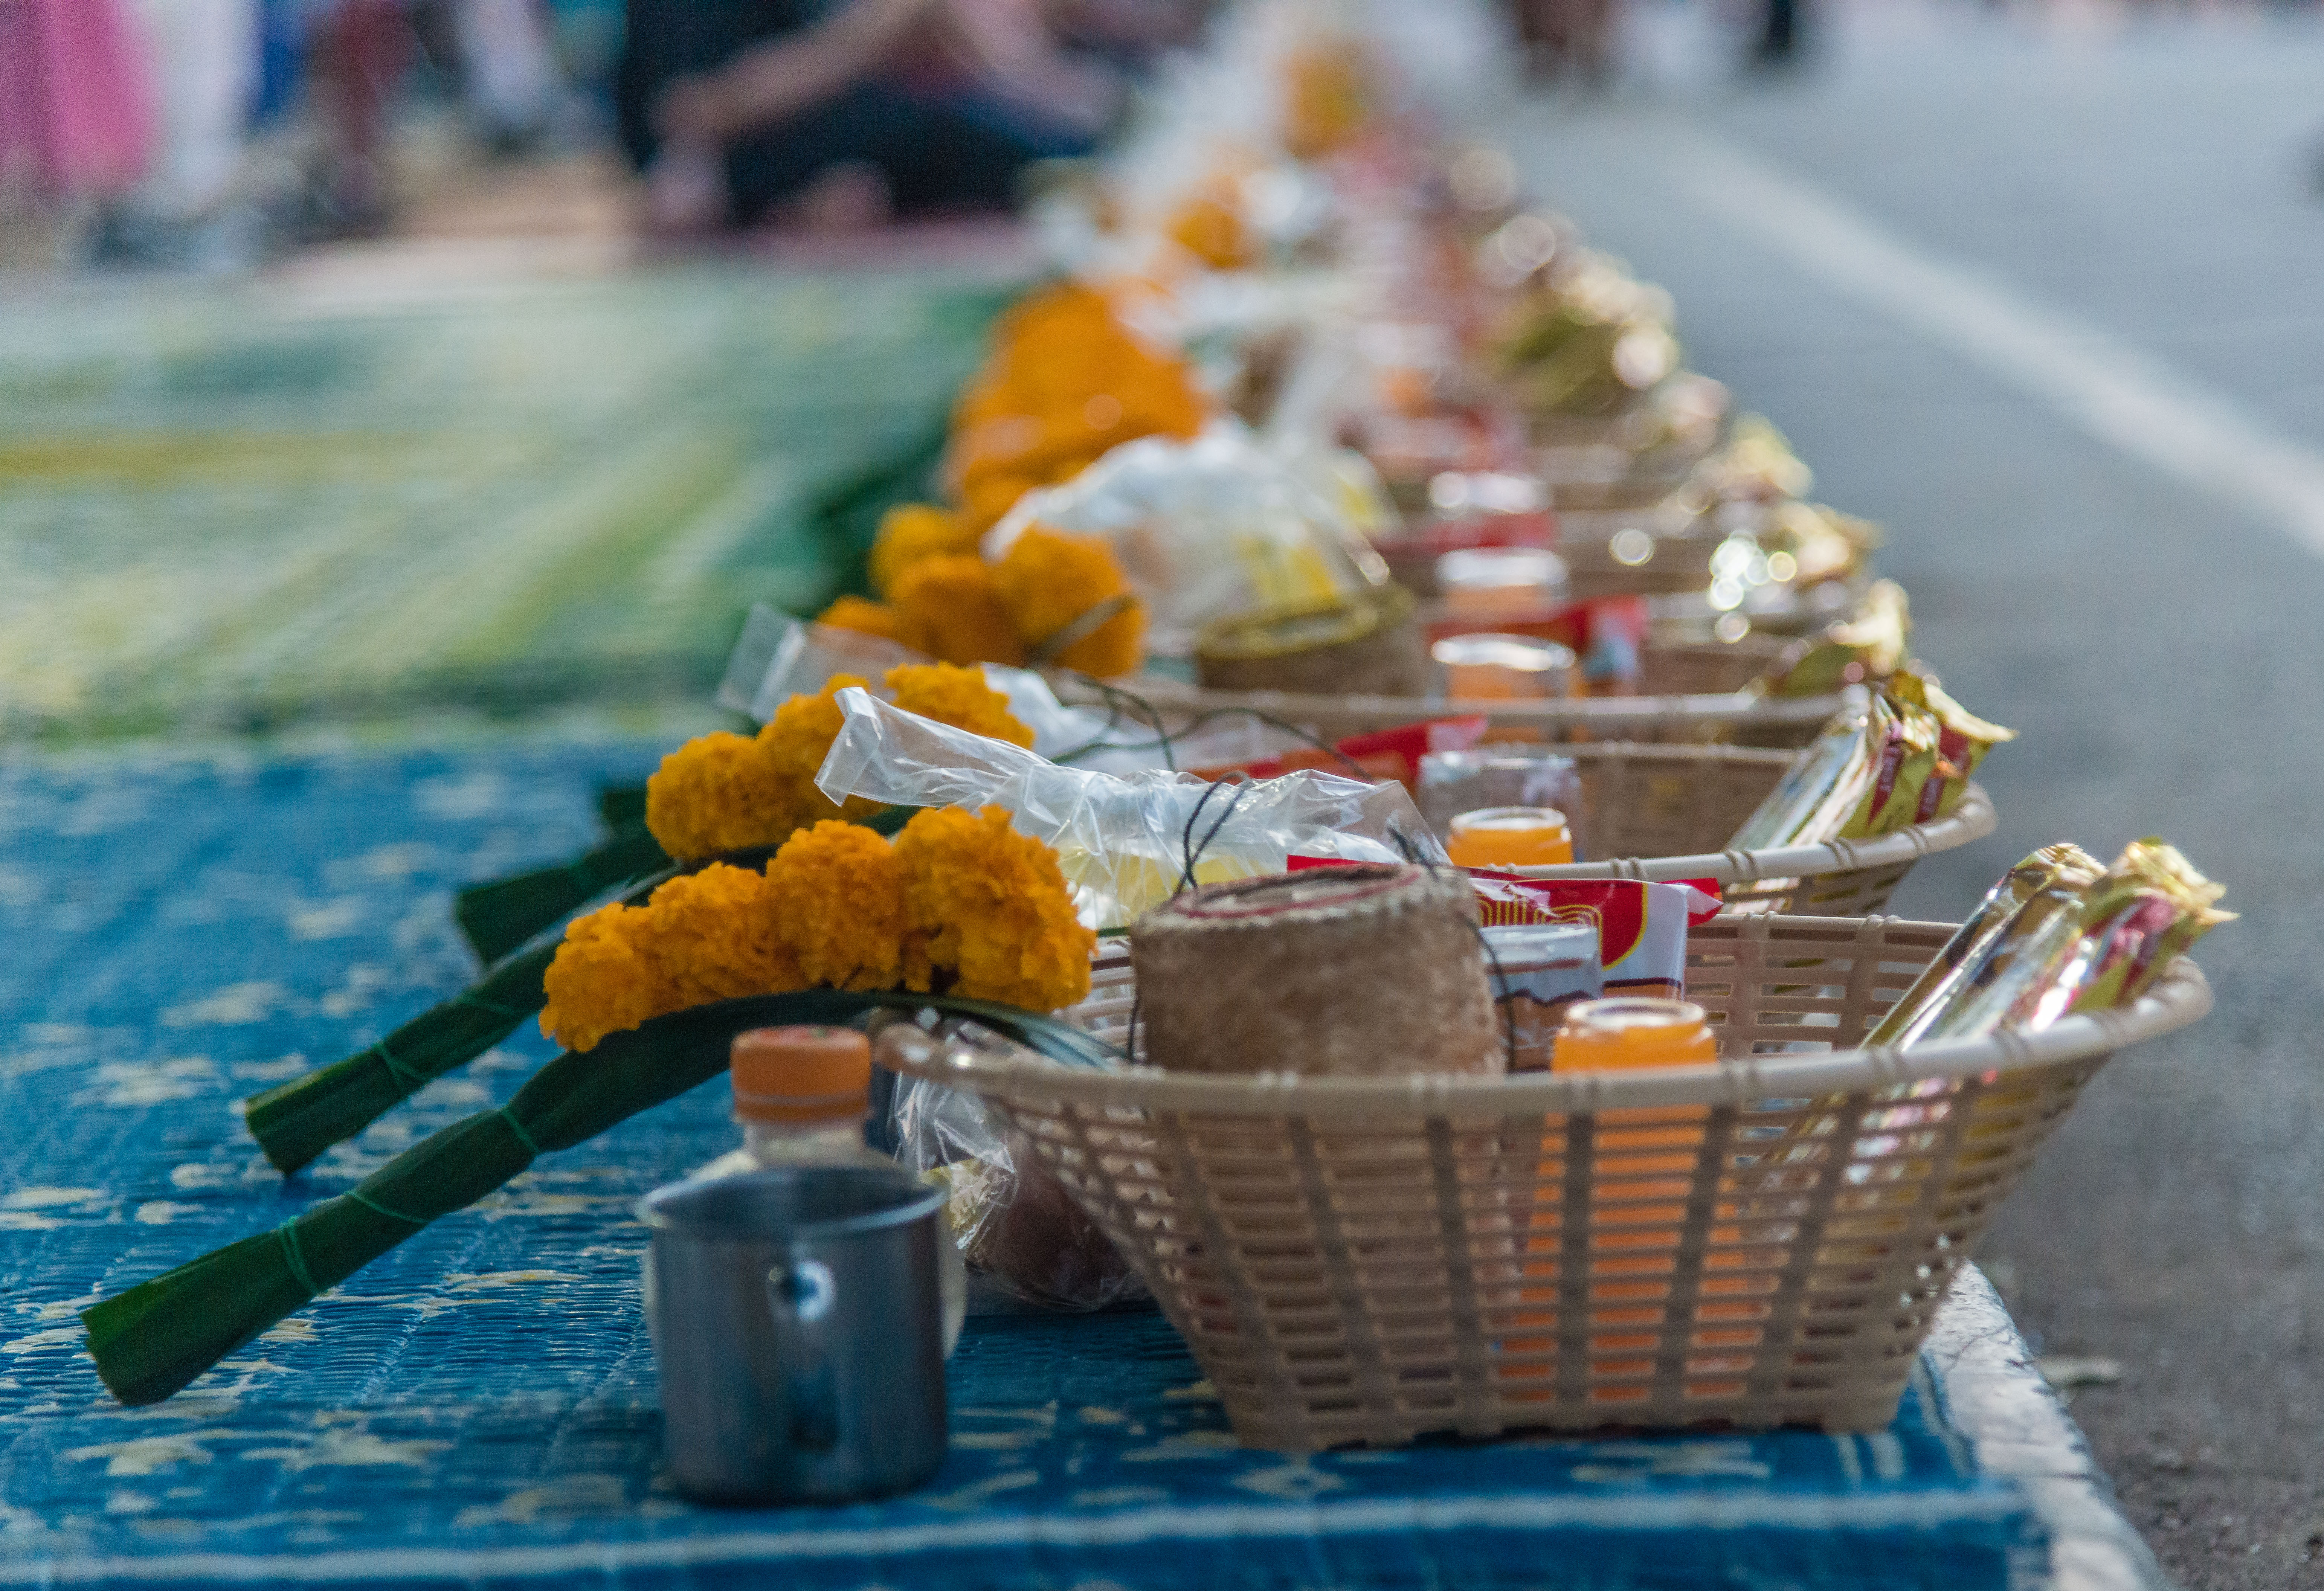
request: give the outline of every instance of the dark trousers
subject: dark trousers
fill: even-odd
[[[1088,140],[1043,125],[1040,119],[973,95],[929,96],[875,78],[862,81],[779,124],[753,132],[727,147],[724,161],[733,222],[754,222],[834,165],[860,161],[881,171],[899,214],[959,207],[995,207],[1010,202],[1018,172],[1031,160],[1085,152]],[[672,78],[718,69],[744,50],[807,26],[812,11],[797,0],[627,0],[628,38],[615,85],[619,127],[624,148],[641,169],[652,159],[658,142],[650,125],[653,105]]]

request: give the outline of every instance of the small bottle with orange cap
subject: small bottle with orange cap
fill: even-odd
[[[898,1170],[897,1162],[864,1141],[872,1067],[870,1044],[864,1034],[844,1026],[794,1025],[753,1029],[736,1035],[729,1050],[735,1117],[743,1129],[743,1145],[704,1167],[697,1177],[715,1178],[778,1166],[865,1165]],[[944,1348],[949,1356],[962,1327],[966,1303],[966,1272],[955,1242],[943,1243]]]

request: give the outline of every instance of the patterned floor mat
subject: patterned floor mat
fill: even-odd
[[[515,711],[559,701],[622,704],[702,698],[749,602],[819,603],[847,576],[847,551],[816,533],[810,509],[822,493],[932,433],[1006,290],[947,271],[799,272],[739,262],[687,263],[576,278],[452,268],[329,272],[230,283],[99,284],[0,300],[0,739],[242,730],[460,704]]]

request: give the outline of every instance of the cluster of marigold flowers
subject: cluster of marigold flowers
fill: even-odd
[[[892,841],[858,824],[826,820],[792,835],[761,872],[716,862],[660,886],[643,906],[613,904],[573,922],[546,975],[542,1031],[577,1052],[656,1016],[722,999],[824,987],[943,993],[1050,1012],[1086,997],[1094,934],[1080,923],[1053,850],[1011,830],[1006,810],[990,806],[976,814],[955,807],[918,813]]]
[[[1141,662],[1145,617],[1113,556],[1104,541],[1033,526],[990,564],[978,554],[982,535],[1028,492],[1068,480],[1118,445],[1152,435],[1190,439],[1201,430],[1212,409],[1183,359],[1151,346],[1128,327],[1102,292],[1069,281],[1032,292],[997,321],[989,359],[955,403],[945,467],[958,506],[914,503],[891,510],[881,526],[869,572],[879,601],[844,597],[820,617],[824,623],[881,636],[954,664],[1050,662],[1104,678],[1131,671]],[[1114,610],[1099,621],[1091,616],[1111,603]]]
[[[957,515],[930,505],[910,504],[889,511],[874,550],[871,575],[882,602],[844,596],[818,617],[824,624],[884,637],[921,653],[956,664],[993,662],[1017,667],[1037,660],[1105,678],[1132,671],[1142,662],[1145,614],[1104,541],[1028,527],[993,564],[981,557],[967,537],[967,550],[950,550],[962,540]]]
[[[816,786],[815,777],[844,722],[835,696],[841,689],[869,685],[860,676],[835,675],[818,694],[793,696],[754,737],[720,731],[696,738],[668,755],[648,783],[647,825],[655,839],[671,857],[685,860],[783,843],[793,832],[822,821],[862,818],[880,805],[857,797],[834,803]],[[1029,748],[1033,732],[1009,712],[1006,697],[991,688],[976,668],[939,665],[899,667],[884,676],[899,708],[975,733]]]
[[[979,532],[1001,518],[1025,492],[1069,479],[1115,446],[1150,435],[1191,438],[1202,429],[1211,408],[1182,358],[1151,346],[1125,324],[1103,292],[1065,281],[1029,294],[997,321],[989,360],[955,401],[945,464],[960,501],[962,520]]]

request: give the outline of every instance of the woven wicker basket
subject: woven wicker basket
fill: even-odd
[[[1952,933],[1942,924],[1781,917],[1716,920],[1692,936],[1689,992],[1718,1023],[1725,1064],[1626,1075],[1360,1079],[1069,1071],[998,1042],[887,1029],[881,1057],[890,1068],[979,1093],[1019,1129],[1141,1274],[1194,1352],[1245,1446],[1295,1450],[1536,1429],[1805,1424],[1860,1431],[1888,1422],[1947,1283],[2034,1154],[2111,1051],[2193,1022],[2211,1003],[2200,971],[2184,961],[2131,1009],[2064,1021],[2039,1035],[1932,1044],[1905,1052],[1848,1050]],[[1073,1015],[1120,1039],[1130,1006],[1125,962]]]
[[[1720,884],[1727,913],[1862,917],[1878,912],[1913,866],[1924,855],[1957,848],[1994,832],[1997,816],[1982,787],[1972,783],[1953,812],[1943,818],[1868,839],[1761,850],[1720,850],[1782,777],[1797,754],[1783,750],[1722,746],[1583,743],[1558,749],[1575,759],[1585,796],[1579,833],[1583,856],[1603,860],[1567,866],[1514,869],[1531,876],[1555,878],[1711,879]]]
[[[1212,712],[1251,712],[1273,716],[1333,739],[1434,719],[1481,716],[1500,729],[1566,737],[1697,742],[1717,739],[1749,745],[1795,746],[1807,744],[1844,704],[1838,694],[1772,700],[1726,689],[1692,694],[1525,700],[1207,690],[1158,676],[1140,676],[1122,683],[1123,689],[1171,716]],[[1659,658],[1655,648],[1645,654],[1645,677],[1690,685],[1729,676],[1707,648],[1685,648]],[[1069,680],[1059,681],[1061,695],[1086,695]]]
[[[1736,694],[1766,671],[1791,645],[1790,639],[1752,631],[1735,642],[1676,643],[1652,640],[1641,650],[1640,694],[1651,696]]]
[[[1861,917],[1881,910],[1898,884],[1923,856],[1960,847],[1994,832],[1997,815],[1981,786],[1972,784],[1955,810],[1942,819],[1869,839],[1753,851],[1720,850],[1778,782],[1798,754],[1786,750],[1748,747],[1618,741],[1573,743],[1557,749],[1576,761],[1585,800],[1577,825],[1582,855],[1598,860],[1560,867],[1515,869],[1531,876],[1556,878],[1711,879],[1721,885],[1727,912]]]

